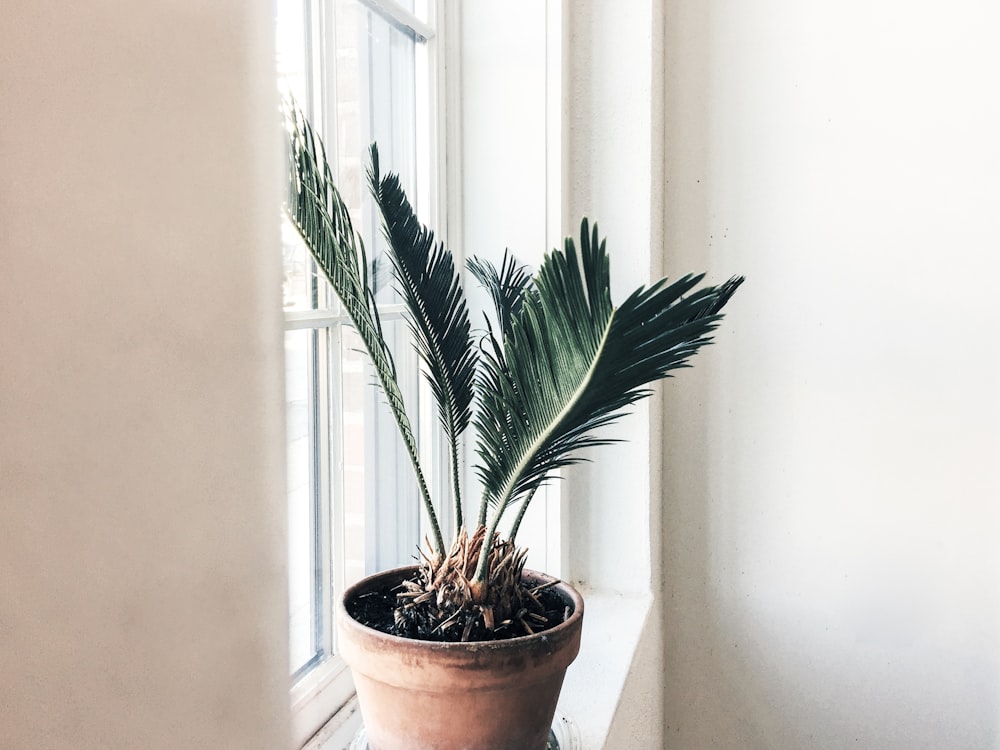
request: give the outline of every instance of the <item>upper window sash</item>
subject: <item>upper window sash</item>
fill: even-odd
[[[427,42],[435,37],[435,29],[408,9],[394,0],[358,0],[361,4],[367,7],[419,43]]]

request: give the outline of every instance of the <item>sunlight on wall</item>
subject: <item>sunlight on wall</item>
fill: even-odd
[[[995,247],[1000,231],[1000,106],[994,96],[1000,11],[969,1],[941,8],[900,3],[796,3],[773,1],[751,8],[683,2],[670,19],[667,225],[681,266],[706,259],[721,272],[739,271],[748,277],[719,336],[707,385],[685,383],[667,409],[675,421],[668,449],[685,468],[671,480],[666,522],[668,591],[667,724],[673,747],[867,747],[890,748],[995,747],[1000,738],[1000,560],[996,543],[1000,527],[1000,313],[991,281],[1000,269]],[[709,402],[707,419],[688,402]]]

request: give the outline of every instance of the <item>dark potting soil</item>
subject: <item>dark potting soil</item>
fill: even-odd
[[[347,612],[354,619],[364,625],[385,633],[407,638],[443,642],[458,642],[462,640],[464,627],[456,627],[428,632],[415,626],[410,622],[397,625],[395,613],[398,604],[397,593],[400,587],[384,586],[361,595],[345,603]],[[534,612],[544,618],[545,622],[532,621],[532,631],[536,633],[550,629],[564,622],[573,611],[572,603],[561,596],[553,586],[537,592],[535,596],[542,608]],[[486,628],[481,616],[475,617],[465,641],[484,641],[501,640],[528,635],[516,623],[500,624],[493,630]]]

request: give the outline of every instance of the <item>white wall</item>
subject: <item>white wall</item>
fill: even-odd
[[[613,2],[570,3],[566,5],[566,53],[563,96],[566,134],[564,232],[578,238],[580,221],[584,216],[597,223],[611,258],[612,298],[619,301],[661,275],[660,203],[662,199],[662,145],[658,127],[662,107],[661,74],[652,63],[658,59],[660,39],[654,19],[656,2],[633,0],[627,3]],[[569,502],[572,575],[589,585],[632,593],[648,591],[655,573],[649,549],[659,545],[658,529],[651,519],[659,517],[656,507],[650,508],[656,467],[653,446],[659,438],[659,423],[651,417],[649,400],[631,407],[629,415],[604,433],[622,442],[593,451],[586,462],[568,472],[566,486]]]
[[[285,576],[280,300],[277,221],[279,193],[271,15],[265,6],[232,0],[208,4],[194,0],[150,0],[140,3],[44,3],[7,1],[0,24],[0,312],[0,746],[6,750],[68,749],[287,748],[287,606]]]
[[[1000,100],[998,96],[1000,9],[992,3],[770,1],[748,4],[686,0],[667,4],[667,263],[671,268],[709,267],[717,276],[742,271],[749,279],[734,301],[714,351],[697,365],[699,378],[684,377],[667,390],[665,545],[666,737],[671,748],[876,748],[881,749],[1000,748],[1000,309],[993,283],[1000,268]]]
[[[532,268],[568,234],[577,238],[582,217],[597,221],[610,249],[615,296],[621,298],[659,272],[660,247],[650,238],[660,227],[661,182],[650,171],[663,149],[659,137],[653,138],[654,109],[662,103],[662,93],[652,85],[650,2],[566,4],[531,0],[500,4],[479,0],[462,3],[462,137],[461,244],[466,254],[490,257],[498,264],[505,246]],[[631,416],[611,431],[625,442],[592,453],[601,463],[576,465],[561,484],[568,516],[563,540],[569,576],[587,585],[632,593],[647,592],[650,584],[649,525],[649,455],[651,442],[648,404],[639,404]],[[637,528],[643,538],[627,546],[609,542],[633,535]],[[600,468],[617,465],[613,474]]]

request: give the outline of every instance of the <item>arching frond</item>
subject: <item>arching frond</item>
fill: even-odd
[[[473,391],[478,355],[472,341],[467,305],[452,255],[416,217],[397,176],[392,173],[381,176],[377,146],[371,147],[371,166],[368,174],[371,191],[382,215],[384,234],[389,244],[394,276],[407,308],[409,321],[419,353],[426,364],[428,376],[451,453],[453,488],[458,526],[463,524],[458,459],[458,441],[471,419]]]
[[[555,470],[578,461],[581,449],[610,442],[594,431],[624,415],[626,408],[650,393],[647,384],[668,376],[671,370],[685,366],[689,358],[708,341],[721,316],[719,312],[742,281],[738,277],[721,286],[696,289],[703,276],[687,275],[669,284],[665,279],[647,288],[638,289],[616,309],[610,297],[609,257],[596,229],[583,220],[579,255],[572,239],[567,239],[564,250],[550,252],[535,277],[535,293],[526,297],[503,348],[503,357],[483,356],[483,374],[479,385],[481,409],[477,418],[479,471],[487,498],[494,510],[490,533],[509,504],[532,494]]]
[[[500,338],[506,337],[510,332],[513,320],[520,312],[525,296],[532,287],[532,279],[527,266],[519,265],[510,253],[505,251],[504,257],[499,270],[488,260],[476,258],[469,259],[466,266],[491,296],[497,321],[500,329]]]
[[[383,391],[416,474],[421,495],[430,520],[437,552],[443,553],[445,548],[437,518],[420,464],[417,443],[398,385],[394,361],[384,338],[372,291],[368,281],[368,264],[363,244],[354,230],[346,207],[338,191],[320,139],[293,102],[286,100],[283,107],[288,165],[288,188],[285,205],[286,213],[299,232],[317,265],[329,280],[369,353],[377,379]]]

